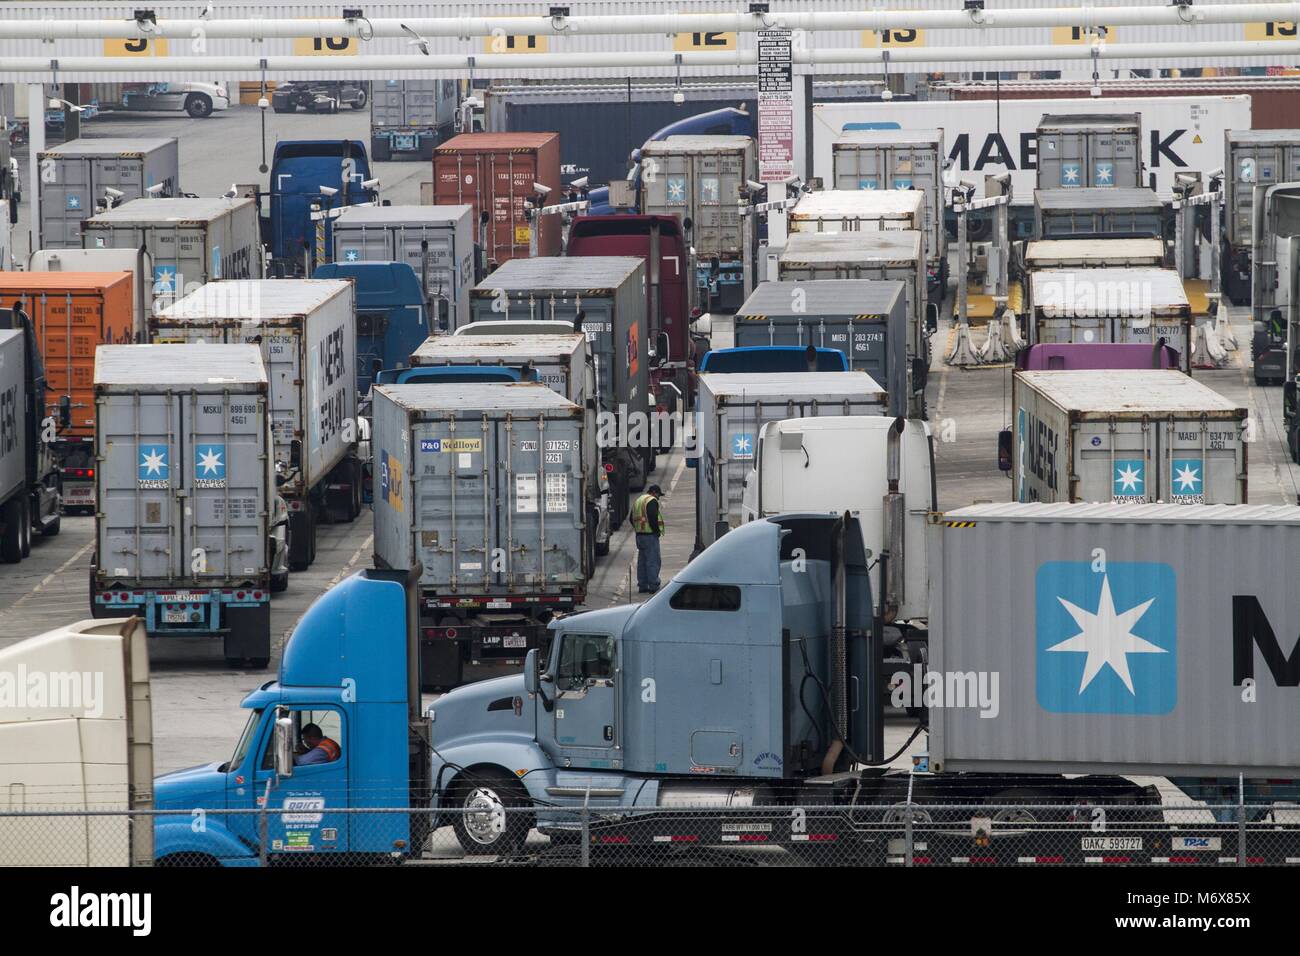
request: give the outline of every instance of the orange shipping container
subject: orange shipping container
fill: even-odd
[[[560,154],[558,133],[519,132],[515,133],[473,133],[457,135],[436,149],[433,160],[434,205],[471,204],[474,210],[474,241],[484,249],[487,259],[499,264],[513,258],[529,257],[532,225],[525,214],[525,202],[534,197],[533,182],[551,188],[545,203],[560,203]],[[537,256],[555,256],[561,253],[561,217],[553,215],[539,218]],[[489,212],[488,229],[482,229],[482,212]]]
[[[96,346],[133,342],[133,294],[131,273],[51,272],[0,272],[0,308],[19,306],[30,316],[46,371],[47,385],[47,414],[57,418],[60,400],[65,394],[71,401],[71,426],[60,433],[61,438],[92,438],[94,433],[94,403],[93,386]]]

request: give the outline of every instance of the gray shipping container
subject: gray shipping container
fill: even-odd
[[[692,226],[686,233],[688,244],[694,248],[697,261],[716,257],[726,260],[748,262],[752,244],[753,217],[742,217],[739,212],[741,190],[747,190],[746,181],[758,178],[755,140],[745,136],[723,135],[678,135],[646,144],[641,148],[642,214],[678,215],[682,221],[691,220]]]
[[[1253,191],[1256,186],[1268,186],[1300,180],[1300,129],[1268,129],[1264,130],[1230,130],[1225,132],[1224,191],[1225,212],[1224,225],[1229,246],[1249,252],[1252,245],[1252,225]]]
[[[926,257],[936,270],[945,264],[947,235],[943,214],[944,208],[942,175],[945,158],[943,129],[887,130],[858,130],[841,133],[832,144],[833,189],[838,190],[915,190],[923,192],[925,197],[924,222]]]
[[[929,667],[947,677],[997,675],[997,715],[987,718],[977,706],[931,707],[930,762],[933,771],[1120,773],[1150,775],[1294,778],[1300,765],[1300,735],[1293,732],[1300,709],[1300,690],[1284,664],[1300,626],[1300,590],[1295,587],[1294,570],[1300,560],[1300,509],[1291,506],[1027,505],[972,506],[942,515],[933,532]]]
[[[735,347],[808,346],[837,349],[844,353],[852,370],[865,372],[887,390],[892,415],[908,415],[913,389],[909,384],[908,339],[905,286],[897,281],[853,280],[816,280],[805,282],[761,282],[733,317]]]
[[[1161,501],[1181,505],[1241,504],[1247,501],[1247,446],[1243,436],[1249,412],[1180,371],[1154,370],[1024,371],[1013,375],[1012,403],[1016,417],[1013,468],[1014,497],[1019,501],[1109,502],[1119,504]]]
[[[771,421],[820,416],[877,415],[886,413],[886,391],[866,372],[812,372],[786,376],[757,373],[699,374],[693,447],[688,444],[687,464],[696,468],[696,549],[709,546],[724,529],[737,527],[743,520],[744,481],[754,463],[758,437],[763,425]]]
[[[342,208],[333,224],[333,261],[338,262],[365,261],[395,261],[409,264],[425,285],[426,293],[432,300],[432,311],[437,318],[446,320],[446,330],[451,331],[469,321],[469,292],[474,284],[473,212],[470,205],[447,206],[354,206]]]
[[[120,204],[146,197],[146,190],[156,185],[162,186],[156,198],[176,197],[180,194],[178,143],[177,139],[80,139],[48,149],[37,155],[42,173],[38,176],[40,211],[39,248],[82,248],[81,221],[95,214],[100,204],[107,205],[106,189],[111,188],[124,194],[116,200]]]
[[[293,476],[280,489],[285,498],[302,498],[355,448],[356,436],[347,424],[356,422],[357,396],[355,382],[356,343],[354,286],[350,280],[281,279],[211,282],[151,318],[150,333],[153,342],[253,343],[258,340],[265,364],[276,460]],[[288,469],[293,439],[302,441],[301,469]]]
[[[371,83],[371,131],[399,129],[419,129],[434,130],[451,127],[455,119],[456,105],[456,80],[403,80],[376,80]]]
[[[258,216],[254,200],[248,198],[156,199],[139,199],[95,215],[82,224],[82,248],[138,249],[143,245],[153,262],[153,286],[146,302],[148,315],[207,283],[218,279],[261,279],[265,275]]]
[[[267,379],[260,352],[250,345],[106,345],[96,352],[96,501],[96,548],[101,575],[129,586],[218,586],[265,579],[268,575],[268,516],[275,491],[267,423]],[[193,570],[193,549],[203,548],[207,566],[203,574]]]
[[[378,566],[406,570],[421,565],[421,588],[438,595],[464,594],[515,597],[571,593],[581,600],[590,571],[585,544],[586,503],[582,470],[584,435],[583,410],[540,383],[377,386],[374,390],[375,510],[375,559]]]
[[[1194,321],[1181,279],[1174,270],[1149,268],[1096,268],[1073,270],[1039,270],[1029,274],[1030,313],[1029,343],[1134,343],[1154,345],[1160,338],[1179,351],[1182,370],[1190,372],[1191,338]]]
[[[1035,237],[1039,239],[1105,237],[1163,237],[1166,208],[1153,190],[1141,188],[1084,189],[1039,189],[1034,192],[1035,218]]]
[[[1072,188],[1136,188],[1143,187],[1141,114],[1085,114],[1069,115],[1045,114],[1036,128],[1037,189]]]
[[[29,398],[26,393],[26,334],[20,329],[2,329],[0,333],[0,418],[6,421],[4,440],[0,440],[0,502],[6,501],[16,492],[25,487],[27,480],[27,452],[28,430],[20,425]]]
[[[652,403],[648,387],[646,266],[640,257],[544,257],[508,260],[475,287],[471,295],[471,321],[530,320],[556,320],[572,322],[580,309],[584,314],[582,327],[589,341],[595,365],[600,409],[616,415],[622,405],[626,411],[648,411]]]

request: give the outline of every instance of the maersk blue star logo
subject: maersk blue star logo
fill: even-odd
[[[344,256],[345,260],[350,262],[359,260],[360,256],[358,250],[354,249],[346,249]]]
[[[1078,186],[1080,182],[1080,167],[1078,163],[1062,164],[1061,182],[1062,186]]]
[[[666,181],[667,197],[667,202],[676,204],[685,203],[685,182],[684,177],[668,177]]]
[[[1114,167],[1113,163],[1096,163],[1095,168],[1094,185],[1098,187],[1106,187],[1113,186],[1114,182]]]
[[[147,444],[138,446],[137,472],[138,484],[142,487],[165,487],[169,480],[168,447],[161,444]]]
[[[732,443],[732,457],[736,459],[751,459],[753,456],[753,435],[748,433],[743,433],[733,436]]]

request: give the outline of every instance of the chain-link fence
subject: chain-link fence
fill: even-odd
[[[461,809],[333,809],[320,800],[297,798],[294,803],[265,810],[0,812],[0,863],[8,865],[253,865],[355,864],[375,862],[422,864],[717,866],[1176,865],[1211,866],[1300,865],[1300,806],[1251,804],[1110,806],[905,804],[866,806],[679,807],[617,812],[591,808],[481,806]]]

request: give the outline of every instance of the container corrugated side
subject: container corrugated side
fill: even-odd
[[[1300,711],[1300,687],[1283,662],[1300,630],[1300,590],[1294,586],[1294,569],[1300,561],[1300,510],[1287,506],[1213,507],[1077,505],[995,505],[964,508],[939,517],[934,533],[930,667],[954,686],[963,675],[997,690],[986,706],[931,707],[931,770],[1199,775],[1295,778],[1300,767],[1300,735],[1290,732]]]

